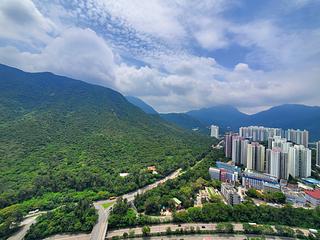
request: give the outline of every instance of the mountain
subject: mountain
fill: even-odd
[[[184,113],[162,113],[164,114],[159,114],[161,118],[168,122],[172,123],[178,126],[179,127],[189,130],[198,129],[197,132],[202,133],[208,135],[209,131],[199,120],[195,119],[188,115]],[[131,96],[126,96],[126,98],[129,102],[138,107],[143,111],[148,114],[158,114],[158,112],[154,110],[154,108],[146,103],[142,100],[139,98]]]
[[[274,107],[267,110],[251,115],[250,116],[250,125],[262,125],[268,127],[277,127],[285,129],[293,128],[296,129],[305,129],[309,131],[311,141],[320,139],[320,107],[316,106],[310,106],[295,104],[286,104]]]
[[[139,98],[132,96],[126,96],[126,98],[129,102],[138,107],[146,113],[149,114],[158,114],[156,110],[152,107]]]
[[[199,110],[193,110],[186,113],[188,115],[198,120],[206,126],[213,124],[219,125],[221,129],[221,132],[229,130],[234,130],[239,128],[243,123],[247,121],[248,117],[249,116],[241,112],[235,108],[231,106],[225,105],[219,105],[221,106],[216,106],[208,108],[203,108]]]
[[[305,129],[309,131],[310,139],[312,141],[320,139],[320,107],[295,104],[283,104],[285,105],[276,106],[264,111],[251,115],[244,114],[235,108],[230,106],[217,106],[209,108],[205,108],[198,110],[189,111],[186,114],[198,120],[203,124],[207,126],[213,124],[215,124],[221,127],[221,132],[229,130],[238,131],[239,127],[244,126],[257,125],[269,127],[277,127],[282,128],[285,130],[289,128],[300,129]]]
[[[148,115],[130,103],[119,93],[111,89],[48,73],[29,73],[0,64],[0,208],[36,196],[41,196],[47,192],[59,192],[92,190],[96,192],[103,191],[115,195],[130,191],[151,182],[175,169],[192,164],[196,161],[196,157],[208,149],[212,142],[210,138],[181,129],[163,120],[157,115]],[[159,174],[154,175],[144,170],[151,165],[155,165]],[[128,172],[129,176],[123,179],[118,175],[122,172]]]
[[[206,128],[204,124],[202,124],[199,120],[195,119],[188,115],[184,113],[168,113],[166,114],[160,114],[161,118],[169,122],[177,125],[182,128],[189,129],[187,130],[192,130],[197,129],[197,132],[203,133],[207,135],[209,135],[209,131],[208,128]]]

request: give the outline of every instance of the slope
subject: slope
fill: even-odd
[[[165,114],[160,114],[161,118],[182,128],[189,129],[187,130],[197,129],[198,132],[208,135],[209,133],[208,127],[207,129],[204,124],[203,124],[198,120],[184,113],[167,113]]]
[[[126,96],[126,98],[129,102],[138,107],[146,113],[149,114],[158,114],[156,110],[152,107],[139,98],[131,96]]]
[[[195,134],[189,133],[175,127],[164,121],[158,116],[151,116],[144,113],[138,108],[129,103],[120,93],[104,87],[94,85],[49,73],[28,73],[0,64],[0,207],[49,192],[63,192],[71,190],[81,191],[87,189],[91,189],[95,191],[107,191],[111,194],[119,194],[130,191],[151,182],[160,177],[179,167],[183,167],[194,162],[196,157],[209,147],[211,139]],[[148,165],[156,165],[159,175],[153,175],[145,170]],[[119,177],[119,172],[127,172],[131,174],[125,178]]]

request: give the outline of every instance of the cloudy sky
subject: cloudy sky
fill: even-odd
[[[320,0],[267,0],[263,1],[205,0],[68,0],[0,0],[0,62],[29,71],[49,71],[109,87],[119,91],[123,94],[140,97],[161,112],[181,112],[193,109],[223,104],[233,105],[246,112],[252,113],[268,107],[285,103],[300,103],[320,106]]]

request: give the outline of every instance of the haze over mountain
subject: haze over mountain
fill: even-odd
[[[176,127],[156,116],[148,115],[130,103],[119,93],[111,89],[48,73],[28,73],[0,64],[0,183],[0,207],[35,196],[41,195],[47,192],[61,192],[71,190],[83,191],[89,189],[95,191],[107,191],[112,194],[118,194],[132,190],[144,185],[153,179],[169,173],[175,169],[185,166],[194,162],[196,156],[209,148],[211,139]],[[156,165],[159,175],[151,175],[143,170],[150,165]],[[118,176],[122,172],[127,172],[131,174],[125,179]]]
[[[126,98],[129,102],[138,107],[146,113],[149,114],[158,114],[158,112],[152,107],[139,98],[132,96],[126,96]]]
[[[309,106],[298,104],[283,104],[285,105],[276,106],[264,111],[259,112],[251,115],[243,113],[236,108],[228,105],[221,105],[208,108],[204,108],[197,110],[192,110],[185,113],[175,113],[159,114],[162,118],[183,128],[187,129],[200,128],[202,133],[208,134],[207,128],[212,124],[220,125],[221,131],[238,131],[240,126],[259,125],[269,127],[277,127],[285,129],[293,128],[296,129],[305,129],[310,131],[310,139],[315,140],[320,139],[320,106]],[[152,108],[151,106],[144,103],[144,107]]]
[[[256,125],[270,127],[277,127],[282,128],[285,130],[289,128],[310,130],[310,140],[315,140],[320,139],[320,107],[316,106],[310,106],[295,104],[283,104],[285,105],[276,106],[264,111],[250,115],[240,112],[236,108],[229,106],[219,106],[197,110],[190,111],[186,113],[206,125],[215,124],[219,125],[222,129],[222,131],[232,130],[237,132],[239,127],[243,126]]]

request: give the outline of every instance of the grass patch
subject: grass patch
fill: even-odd
[[[108,208],[114,204],[116,202],[112,201],[114,202],[107,202],[103,204],[102,203],[103,208],[107,209]]]

